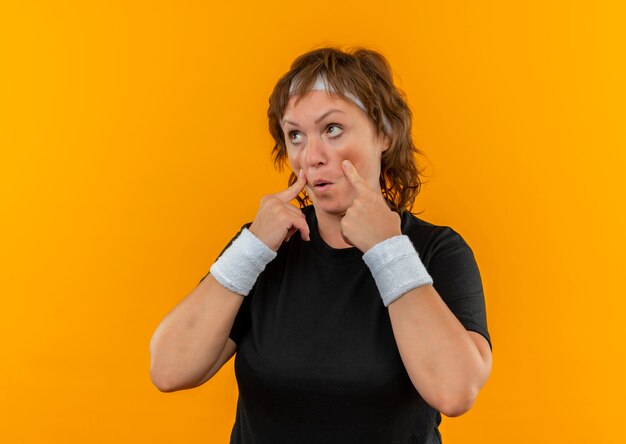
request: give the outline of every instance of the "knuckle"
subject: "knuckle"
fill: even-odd
[[[262,204],[269,206],[274,205],[277,198],[274,194],[270,194],[266,195],[261,198]]]
[[[283,224],[286,224],[291,223],[291,217],[289,213],[284,211],[279,211],[277,215],[278,220]]]

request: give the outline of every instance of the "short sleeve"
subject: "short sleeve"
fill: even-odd
[[[429,273],[433,280],[433,285],[448,307],[466,329],[477,332],[486,338],[492,350],[492,345],[490,335],[487,327],[486,308],[481,277],[473,252],[469,245],[458,235],[455,239],[446,240],[433,251],[428,268]]]
[[[250,323],[250,313],[249,309],[252,296],[256,287],[256,284],[245,298],[235,318],[229,337],[238,345],[241,339],[249,329]],[[227,250],[236,238],[240,235],[244,228],[248,228],[252,223],[245,223],[238,232],[221,251],[216,260]],[[198,284],[204,280],[210,273],[210,270],[199,282]]]

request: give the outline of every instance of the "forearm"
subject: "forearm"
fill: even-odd
[[[429,404],[448,416],[459,416],[471,407],[480,389],[486,381],[485,363],[479,351],[467,331],[448,308],[432,285],[425,285],[410,291],[389,305],[388,309],[396,342],[404,364],[414,385],[421,395]]]
[[[202,282],[163,319],[155,331],[150,343],[150,374],[153,382],[160,390],[171,391],[193,385],[205,375],[220,356],[230,332],[235,317],[244,298],[222,286],[209,274]]]

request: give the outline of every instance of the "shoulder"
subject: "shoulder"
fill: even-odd
[[[414,244],[418,251],[427,251],[433,255],[440,249],[450,245],[456,245],[460,244],[468,246],[465,240],[452,226],[434,224],[418,217],[408,211],[404,211],[401,215],[401,227],[402,233],[408,236]]]
[[[473,250],[459,232],[447,225],[438,225],[424,220],[406,211],[401,216],[402,232],[410,238],[420,258],[429,271],[433,273],[443,270],[444,272],[461,269],[468,270],[476,270],[477,266]]]

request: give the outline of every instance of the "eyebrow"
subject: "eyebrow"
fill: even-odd
[[[336,112],[345,113],[344,111],[337,109],[331,109],[322,115],[317,119],[316,119],[314,123],[317,124],[331,113]],[[296,123],[288,120],[283,120],[283,124],[284,124],[288,123],[294,126],[299,127],[300,126]]]

